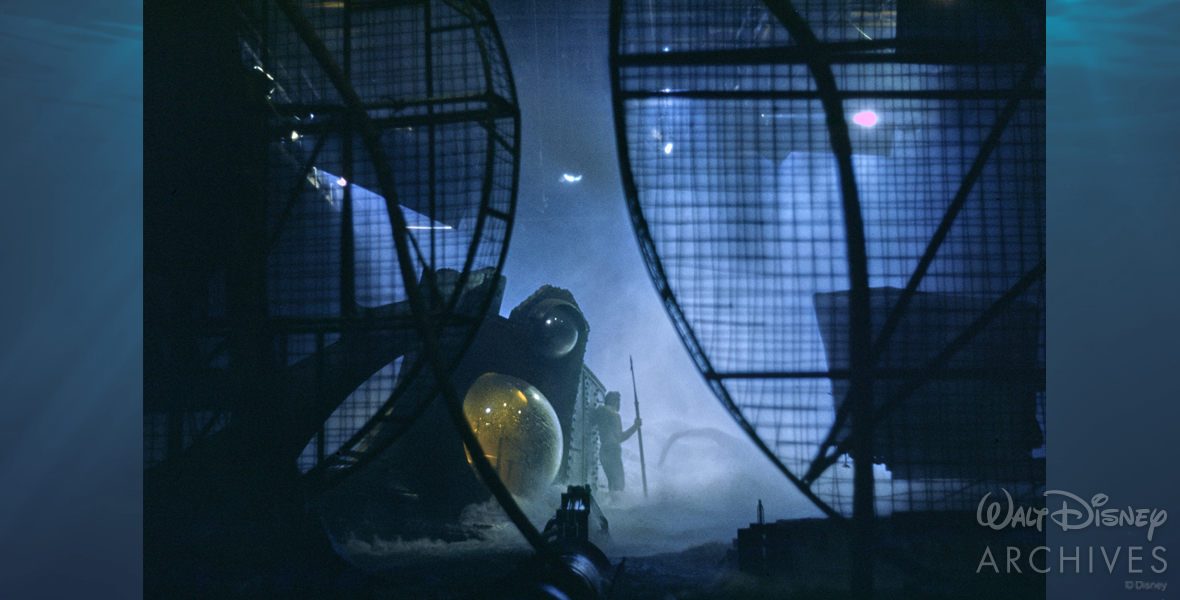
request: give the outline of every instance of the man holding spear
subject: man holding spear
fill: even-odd
[[[594,415],[595,423],[598,430],[600,443],[599,456],[608,481],[608,487],[611,492],[618,492],[624,489],[625,479],[621,455],[621,444],[632,436],[641,426],[640,417],[636,417],[632,426],[624,431],[619,411],[621,402],[620,393],[612,391],[606,394],[603,404],[596,409]]]

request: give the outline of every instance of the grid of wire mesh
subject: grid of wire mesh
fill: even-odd
[[[878,515],[900,510],[958,509],[975,505],[978,487],[999,482],[1029,494],[1043,480],[1044,292],[1044,135],[1043,18],[1027,3],[940,3],[915,0],[797,2],[617,1],[612,8],[612,71],[620,153],[632,216],[650,271],[688,348],[716,392],[789,475],[839,513],[851,513],[852,473],[846,467],[850,433],[846,397],[854,374],[851,293],[855,268],[868,270],[872,446]],[[781,18],[801,19],[816,40],[793,39]],[[852,151],[841,160],[839,139],[845,127]],[[844,168],[851,170],[855,191],[840,183]],[[862,222],[863,246],[848,231]],[[835,89],[817,83],[829,71]]]
[[[515,98],[490,16],[474,3],[425,2],[394,6],[347,3],[307,3],[304,12],[357,93],[378,133],[394,174],[396,200],[407,223],[418,275],[424,270],[494,267],[506,240],[515,187]],[[278,142],[271,147],[272,197],[290,199],[274,203],[275,241],[271,262],[273,286],[270,299],[279,314],[295,311],[304,315],[340,314],[354,310],[353,302],[369,308],[406,299],[394,258],[390,218],[374,164],[368,157],[358,127],[319,63],[281,12],[272,9],[261,37],[262,52],[246,46],[246,59],[273,79],[274,129]],[[356,283],[338,291],[335,277],[354,269]],[[350,237],[355,250],[352,256],[333,246]],[[318,280],[298,270],[319,272]],[[299,294],[298,287],[311,288],[310,294]]]
[[[292,447],[303,471],[347,455],[349,440],[399,400],[396,380],[406,354],[418,349],[418,338],[394,238],[395,221],[404,221],[412,280],[421,282],[431,316],[453,360],[473,334],[498,289],[492,282],[503,264],[515,209],[519,167],[519,112],[510,70],[487,4],[480,1],[366,2],[299,2],[298,8],[335,64],[326,66],[278,3],[260,0],[240,3],[239,60],[251,75],[265,140],[252,150],[265,159],[257,191],[263,210],[256,231],[264,304],[250,324],[225,320],[237,298],[225,293],[225,274],[209,285],[223,290],[209,298],[210,312],[200,334],[206,346],[199,368],[224,374],[227,396],[239,396],[240,373],[272,391],[283,415],[265,435]],[[145,469],[175,454],[173,418],[145,412]],[[242,325],[265,338],[263,356],[243,361],[229,340]],[[266,402],[227,398],[209,434],[239,406],[255,410]],[[378,165],[363,135],[372,130],[387,160]],[[346,99],[354,92],[371,128],[366,128]],[[379,184],[382,168],[392,176],[393,190]],[[332,77],[333,67],[343,73],[347,94]],[[245,264],[257,258],[240,247],[237,260]]]
[[[359,2],[304,4],[304,12],[355,89],[384,146],[395,183],[394,193],[405,222],[417,279],[436,277],[442,269],[459,275],[427,290],[442,293],[435,308],[458,301],[472,271],[500,268],[515,201],[519,115],[503,52],[486,5],[439,1],[392,6]],[[374,161],[368,155],[355,121],[322,74],[324,70],[279,11],[273,10],[267,19],[264,70],[274,75],[279,144],[272,146],[273,197],[292,197],[305,212],[288,217],[278,233],[270,267],[271,306],[277,313],[313,317],[389,310],[408,300],[393,240],[389,209]],[[385,413],[397,400],[395,380],[400,365],[392,352],[380,361],[383,365],[343,400],[299,458],[304,470],[327,461],[350,467],[381,444],[348,445],[367,422]],[[387,332],[392,338],[413,338],[414,332],[407,325]],[[451,325],[472,333],[475,321]],[[409,343],[393,339],[393,346],[407,351]],[[352,245],[352,253],[339,251],[345,245]]]

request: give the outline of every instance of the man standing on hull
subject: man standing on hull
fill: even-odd
[[[641,427],[641,420],[637,417],[631,427],[624,431],[622,427],[622,421],[619,412],[621,401],[620,392],[610,392],[605,395],[604,403],[595,410],[594,422],[599,434],[600,445],[599,456],[608,481],[608,487],[611,492],[621,492],[625,486],[625,477],[621,457],[621,444],[632,436]]]

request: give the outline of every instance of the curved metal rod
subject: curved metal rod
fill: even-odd
[[[855,460],[853,512],[857,515],[871,516],[873,512],[874,482],[872,470],[872,441],[870,421],[872,412],[871,346],[872,342],[866,243],[863,220],[852,162],[852,149],[843,107],[829,57],[808,25],[793,7],[790,0],[767,0],[766,4],[804,50],[808,67],[817,86],[826,115],[830,139],[839,169],[849,269],[849,362],[851,374],[847,405],[851,405],[852,420],[851,451]]]
[[[285,14],[297,33],[330,78],[359,125],[364,143],[372,161],[393,227],[393,236],[403,279],[425,354],[442,390],[446,407],[459,434],[468,450],[476,469],[509,517],[532,546],[545,557],[553,554],[548,544],[516,503],[483,452],[462,411],[462,403],[448,377],[447,366],[440,349],[436,327],[421,295],[407,241],[406,224],[398,203],[392,173],[378,134],[362,105],[359,97],[294,0],[276,0],[276,4]]]
[[[473,243],[469,251],[456,290],[462,289],[474,264],[479,245],[489,218],[494,210],[490,206],[494,183],[494,169],[497,138],[495,125],[496,116],[482,123],[488,133],[485,163],[488,167],[481,185],[481,203],[473,234]],[[519,183],[519,154],[521,131],[520,115],[515,86],[510,65],[506,60],[501,62],[504,69],[514,127],[511,152],[515,161],[512,171],[508,217],[505,221],[505,237],[495,269],[494,278],[500,276],[508,251],[508,242],[511,236]],[[476,42],[483,60],[485,73],[485,101],[490,103],[501,98],[495,92],[490,58],[493,49],[489,49],[481,34],[482,25],[478,21],[479,16],[485,18],[492,35],[492,41],[502,57],[505,53],[503,43],[490,10],[478,11],[478,15],[465,11],[452,0],[444,0],[451,8],[464,15],[471,22]],[[447,311],[453,311],[456,307],[460,296],[457,292],[450,300]]]
[[[612,0],[610,19],[610,64],[612,97],[619,162],[625,198],[642,255],[656,289],[682,341],[698,369],[705,377],[707,383],[738,425],[757,446],[798,490],[830,518],[843,521],[844,517],[820,498],[797,476],[791,471],[765,443],[737,406],[724,385],[715,378],[710,377],[715,371],[692,327],[689,323],[668,283],[668,279],[657,251],[639,201],[638,192],[630,163],[626,132],[625,111],[621,89],[619,51],[623,0]]]
[[[421,395],[416,402],[400,415],[395,417],[392,413],[395,408],[402,407],[409,401],[403,396],[427,364],[426,358],[420,355],[405,354],[405,360],[410,361],[408,367],[403,365],[404,377],[397,383],[385,402],[375,414],[341,446],[343,453],[353,460],[346,462],[333,456],[317,465],[304,475],[312,479],[317,493],[335,486],[362,469],[404,435],[431,404],[442,392],[436,380],[428,393]],[[470,336],[455,347],[449,373],[459,365],[474,336]],[[362,451],[351,450],[388,423],[393,429],[380,432],[376,442],[369,445]],[[331,469],[338,466],[347,467],[343,469]]]
[[[306,473],[320,490],[335,486],[362,468],[400,438],[425,411],[441,391],[437,384],[404,414],[396,418],[387,417],[402,400],[402,396],[425,365],[424,357],[419,356],[411,362],[406,377],[394,388],[376,414],[341,447],[345,449],[353,449],[383,424],[392,423],[394,428],[357,456],[357,452],[345,451],[352,460],[340,461],[330,458]],[[480,209],[473,235],[474,240],[468,252],[464,267],[443,313],[454,315],[470,281],[482,234],[489,216],[505,221],[505,234],[498,259],[489,277],[491,286],[496,286],[506,258],[515,210],[519,176],[518,152],[520,133],[519,111],[515,104],[515,89],[509,65],[505,62],[504,66],[510,99],[504,99],[494,94],[491,80],[487,78],[487,91],[479,97],[489,102],[493,100],[509,104],[513,110],[507,115],[513,119],[514,131],[510,150],[513,159],[508,211],[503,213],[490,208],[495,145],[505,140],[489,135],[486,168],[483,184]],[[497,47],[489,48],[480,35],[476,36],[486,71],[490,72],[490,55],[496,50],[503,54],[502,42],[489,12],[473,7],[471,12],[448,0],[448,5],[471,21],[473,29],[488,27]],[[448,372],[456,368],[478,332],[478,327],[472,327],[465,338],[454,347],[454,360]],[[477,322],[489,310],[494,294],[484,294],[472,314]],[[334,465],[347,468],[331,470]],[[476,21],[482,16],[486,23]],[[493,128],[496,116],[490,122]]]
[[[339,484],[372,460],[386,448],[398,439],[416,420],[428,406],[435,393],[422,400],[405,416],[395,421],[403,427],[392,435],[388,435],[377,444],[366,450],[363,455],[351,462],[345,463],[333,457],[327,458],[305,473],[305,477],[310,478],[315,489],[314,497],[319,492]],[[387,418],[392,420],[391,414],[394,408],[398,406],[406,390],[425,365],[425,361],[420,357],[409,365],[406,378],[399,382],[390,393],[387,399],[374,415],[341,446],[342,453],[351,456],[356,454],[353,449],[378,428],[387,423]],[[337,466],[346,466],[344,470],[332,470]]]
[[[500,275],[506,258],[516,204],[516,193],[519,181],[519,162],[513,163],[508,212],[499,214],[489,207],[492,191],[496,139],[489,130],[485,160],[486,167],[481,190],[481,201],[471,244],[462,270],[444,310],[444,314],[453,315],[463,295],[463,291],[471,277],[471,271],[480,246],[480,240],[490,214],[500,217],[505,223],[505,235],[491,278],[493,287]],[[491,53],[498,48],[503,56],[503,46],[490,11],[477,9],[469,4],[460,4],[452,0],[444,0],[451,9],[464,16],[471,24],[483,63],[485,74],[485,92],[482,96],[485,102],[502,99],[495,95],[491,75]],[[520,120],[519,110],[515,103],[515,88],[509,64],[505,61],[503,65],[511,99],[507,101],[512,109],[509,115],[513,120],[515,130],[512,145],[513,159],[519,158]],[[413,409],[397,434],[383,441],[372,454],[387,447],[401,435],[425,409],[430,400],[441,393],[436,386],[421,404]],[[425,362],[416,359],[413,364],[410,376],[392,392],[378,414],[391,409]],[[457,347],[455,360],[448,372],[457,366],[466,350],[474,340],[479,328],[475,326]],[[352,447],[378,425],[374,420],[367,424],[346,443],[344,447]],[[490,307],[493,294],[487,294],[473,313],[480,320]],[[489,26],[497,47],[490,50],[480,34],[480,27]],[[415,238],[408,236],[426,273],[430,267]],[[434,278],[423,277],[432,286],[428,290],[437,306],[439,290],[434,284]],[[363,459],[350,465],[351,472],[362,466],[369,459]],[[425,7],[426,29],[430,30],[429,7]],[[489,122],[494,129],[494,115]],[[478,21],[481,15],[487,23]]]

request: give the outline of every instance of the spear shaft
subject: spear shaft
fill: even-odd
[[[646,473],[644,451],[642,433],[642,426],[640,425],[636,431],[638,438],[638,442],[641,466],[641,474],[645,499],[648,495],[648,489],[646,477]],[[636,420],[640,418],[639,402],[638,398],[633,361],[633,357],[629,357],[632,379]]]

